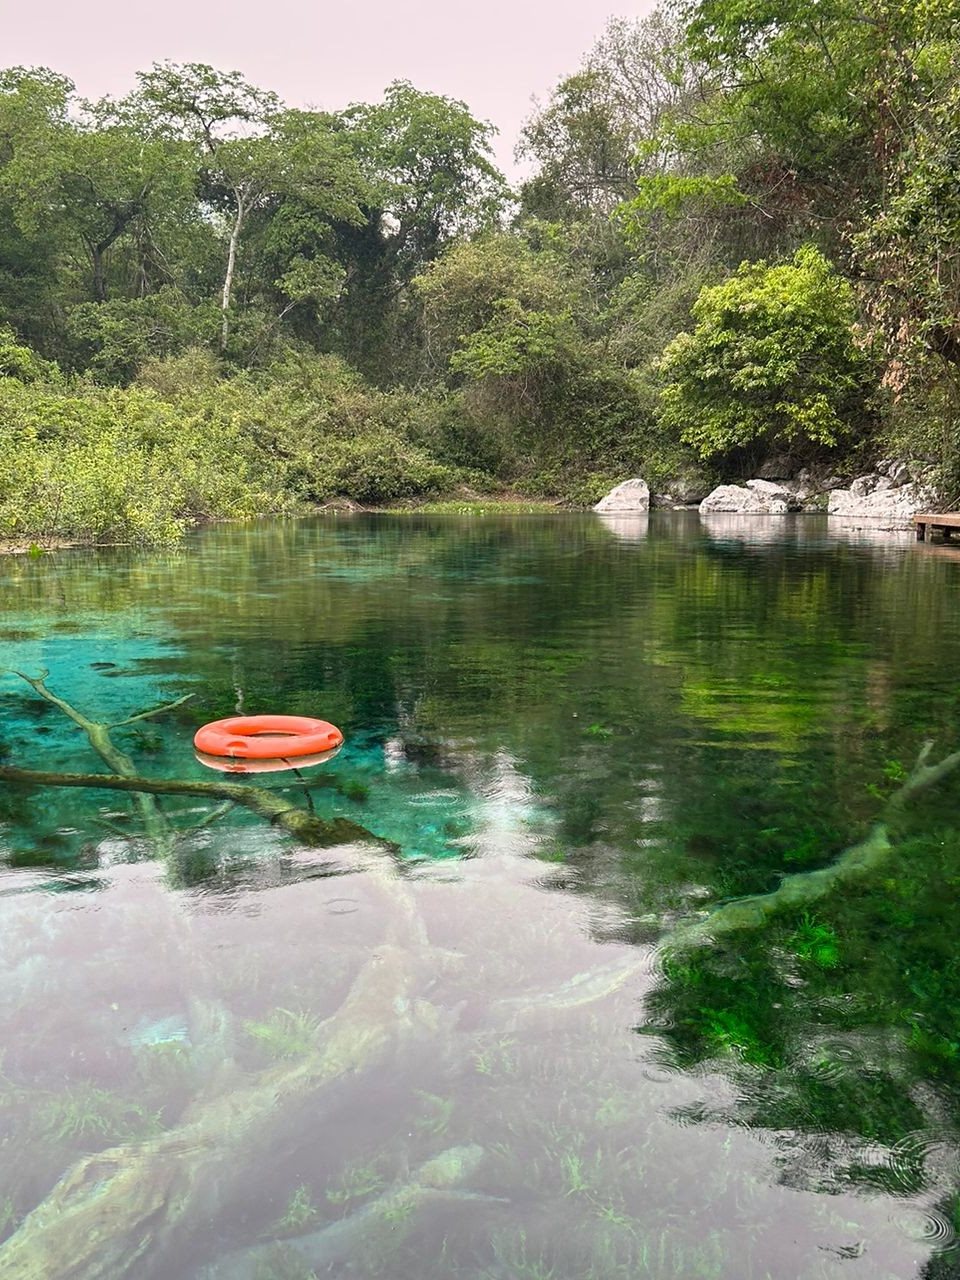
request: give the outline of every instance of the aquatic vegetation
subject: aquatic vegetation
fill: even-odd
[[[53,1141],[84,1145],[92,1142],[101,1145],[145,1136],[157,1131],[156,1118],[150,1115],[138,1104],[119,1097],[88,1083],[80,1083],[48,1097],[37,1109],[35,1123],[40,1133]]]
[[[840,948],[839,939],[834,929],[827,924],[819,921],[809,913],[805,912],[801,918],[800,924],[790,939],[791,946],[798,958],[815,964],[822,968],[834,968],[840,961]]]
[[[512,1036],[502,1036],[493,1043],[478,1050],[473,1054],[473,1061],[476,1072],[484,1076],[513,1074],[516,1070],[516,1061],[512,1051],[516,1042]]]
[[[128,741],[134,749],[143,754],[154,755],[160,754],[164,749],[165,744],[164,739],[160,734],[148,732],[142,729],[135,729],[130,731],[125,735]]]
[[[318,1270],[384,1248],[393,1251],[419,1208],[427,1205],[464,1200],[481,1202],[486,1198],[457,1188],[477,1170],[484,1157],[484,1149],[472,1144],[447,1149],[415,1170],[407,1182],[385,1192],[348,1216],[287,1242],[278,1249],[276,1245],[258,1245],[233,1253],[203,1269],[202,1280],[254,1280],[265,1263],[272,1266],[279,1255],[284,1267],[294,1258]]]
[[[293,1192],[283,1213],[265,1233],[274,1236],[285,1234],[296,1234],[314,1223],[321,1212],[313,1199],[310,1188],[305,1184],[300,1184]]]
[[[148,1249],[160,1251],[173,1240],[208,1220],[212,1196],[220,1201],[231,1183],[243,1178],[247,1161],[236,1159],[237,1144],[244,1152],[269,1139],[284,1112],[296,1111],[326,1088],[384,1059],[387,1052],[419,1029],[417,1020],[396,1018],[397,1002],[407,1001],[411,978],[409,957],[396,947],[383,946],[377,957],[362,969],[340,1010],[328,1023],[323,1046],[292,1065],[267,1070],[259,1077],[202,1100],[179,1125],[132,1146],[116,1146],[76,1163],[0,1249],[0,1277],[5,1280],[51,1266],[58,1276],[81,1276],[99,1267],[118,1280],[136,1277],[141,1255]]]
[[[247,1034],[272,1057],[278,1059],[290,1059],[308,1054],[315,1048],[320,1020],[308,1012],[276,1009],[264,1021],[247,1021],[244,1028]]]
[[[445,1097],[419,1089],[414,1092],[424,1108],[414,1121],[415,1127],[421,1132],[438,1137],[448,1131],[455,1106],[455,1100],[451,1097]]]
[[[875,824],[865,839],[848,849],[827,867],[785,877],[777,890],[726,904],[698,924],[680,927],[669,936],[669,946],[683,946],[705,942],[731,932],[760,927],[771,917],[784,910],[793,910],[820,899],[840,887],[874,873],[895,852],[889,834],[889,823],[908,801],[937,783],[960,767],[960,751],[947,755],[935,765],[927,764],[935,745],[928,741],[923,748],[912,771],[888,798],[884,818]]]
[[[326,1198],[333,1205],[348,1205],[357,1200],[366,1198],[383,1188],[386,1181],[377,1163],[357,1161],[350,1164],[335,1177],[326,1189]]]

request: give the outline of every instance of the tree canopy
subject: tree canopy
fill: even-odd
[[[122,98],[84,102],[68,78],[50,69],[14,67],[0,73],[0,311],[7,376],[33,396],[40,383],[98,400],[100,386],[168,387],[183,371],[238,387],[277,385],[282,408],[275,429],[250,419],[297,500],[416,491],[446,481],[589,500],[626,474],[643,474],[658,484],[692,471],[736,480],[784,444],[833,472],[896,453],[937,467],[945,490],[960,487],[960,133],[960,0],[788,0],[679,0],[639,20],[613,19],[525,122],[517,151],[525,178],[513,194],[491,159],[492,128],[462,102],[395,80],[380,99],[328,111],[294,109],[238,72],[196,63],[155,63]],[[333,431],[340,461],[320,465],[329,482],[309,484],[302,470],[318,453],[301,447],[285,425],[293,387]],[[8,475],[15,476],[17,440],[7,432]]]

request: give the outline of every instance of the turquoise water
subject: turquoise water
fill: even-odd
[[[250,809],[198,791],[138,803],[124,791],[0,782],[0,1279],[304,1280],[308,1276],[570,1280],[640,1277],[736,1280],[960,1276],[958,829],[959,768],[898,804],[925,741],[935,762],[960,747],[960,562],[952,551],[808,517],[763,519],[657,515],[645,520],[557,517],[342,517],[203,531],[174,553],[78,552],[0,560],[0,765],[58,773],[111,773],[81,728],[13,671],[33,678],[92,720],[111,723],[190,694],[172,711],[109,731],[144,778],[216,783],[191,750],[196,726],[239,711],[319,715],[344,729],[345,749],[315,771],[240,779],[316,816],[320,837],[307,843]],[[726,927],[739,898],[773,894],[788,876],[794,896]],[[815,874],[834,867],[881,821],[882,838],[849,878]]]

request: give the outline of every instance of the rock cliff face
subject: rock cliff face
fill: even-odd
[[[617,486],[594,506],[593,510],[598,513],[615,515],[644,514],[648,512],[650,507],[650,491],[646,482],[640,478],[632,478]]]

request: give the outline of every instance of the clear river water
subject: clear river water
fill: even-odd
[[[296,1280],[332,1276],[418,1280],[946,1280],[960,1275],[960,768],[911,793],[916,757],[931,739],[930,764],[960,748],[960,554],[892,535],[829,527],[826,517],[344,516],[202,530],[174,552],[82,551],[0,559],[0,766],[62,774],[116,773],[69,711],[112,725],[107,738],[142,778],[239,785],[315,816],[309,840],[225,793],[149,794],[0,779],[0,1280]],[[337,757],[310,770],[225,778],[195,760],[191,737],[205,720],[268,711],[318,716],[340,725],[347,741]],[[128,718],[191,695],[156,718]]]

